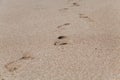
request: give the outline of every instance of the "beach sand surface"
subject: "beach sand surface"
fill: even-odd
[[[120,4],[119,6],[120,0],[0,0],[0,80],[120,80]]]

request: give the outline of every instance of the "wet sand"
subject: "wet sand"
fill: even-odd
[[[0,0],[0,80],[120,80],[120,22],[120,9],[119,0]]]

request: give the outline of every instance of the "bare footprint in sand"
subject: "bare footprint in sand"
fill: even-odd
[[[59,9],[59,11],[66,11],[70,9],[68,8],[61,8],[63,9]]]
[[[5,65],[5,68],[10,72],[15,72],[16,71],[24,65],[26,60],[30,60],[34,59],[31,55],[27,54],[24,54],[22,57],[14,61],[10,62]]]
[[[68,43],[67,36],[59,36],[57,39],[59,40],[55,41],[54,45],[57,46],[63,45],[67,45]]]
[[[64,24],[57,26],[57,28],[61,28],[67,26],[68,26],[72,23],[64,23]]]
[[[21,64],[17,61],[12,61],[14,62],[7,63],[5,66],[6,69],[10,72],[14,72],[20,68],[21,66]]]
[[[72,6],[78,6],[76,7],[80,6],[78,3],[74,2],[73,4],[72,2]]]
[[[93,20],[88,16],[84,14],[79,14],[79,16],[80,18],[88,20],[89,22],[93,22]]]

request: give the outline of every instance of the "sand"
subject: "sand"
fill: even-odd
[[[120,80],[120,4],[119,6],[120,0],[0,0],[0,80]]]

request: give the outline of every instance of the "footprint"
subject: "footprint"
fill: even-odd
[[[11,62],[5,65],[5,68],[10,72],[14,72],[20,68],[22,66],[17,62],[13,62],[15,61]]]
[[[65,36],[59,36],[58,39],[65,39],[67,37]]]
[[[65,26],[69,26],[71,24],[69,23],[65,23],[63,24],[58,26],[57,28],[61,28]]]
[[[74,6],[78,6],[76,7],[80,6],[78,3],[75,2],[71,4]]]
[[[61,8],[63,9],[59,9],[59,11],[66,11],[70,9],[68,8]]]
[[[67,23],[63,24],[63,26],[71,25],[69,24],[71,23]]]
[[[31,56],[33,55],[28,54],[24,54],[19,60],[28,60],[35,59]]]
[[[53,44],[56,45],[67,45],[69,43],[65,42],[57,41]]]
[[[79,17],[83,19],[85,19],[91,22],[93,22],[93,20],[88,16],[84,14],[79,14]]]
[[[31,55],[27,54],[24,54],[22,57],[14,61],[10,62],[5,65],[5,68],[10,72],[14,72],[18,70],[20,68],[25,64],[25,60],[29,60],[34,59]]]
[[[58,40],[53,44],[57,46],[58,45],[67,45],[67,43],[68,45],[67,36],[61,36],[57,37]]]
[[[83,14],[80,14],[80,18],[87,18],[89,17]]]

